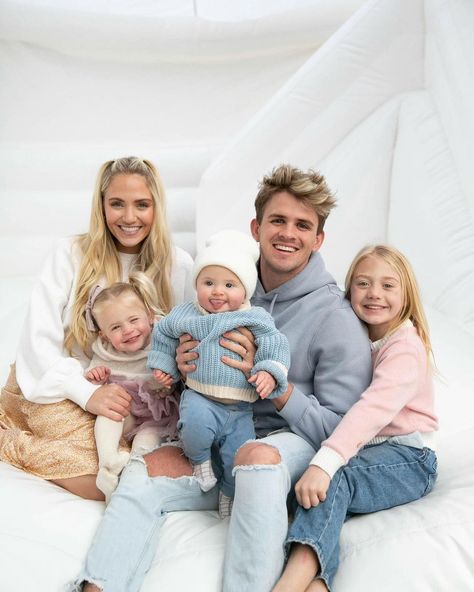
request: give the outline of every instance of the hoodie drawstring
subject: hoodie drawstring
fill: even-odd
[[[274,305],[278,297],[278,293],[276,293],[272,300],[268,311],[271,316],[273,312]]]

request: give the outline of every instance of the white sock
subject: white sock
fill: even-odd
[[[97,487],[104,493],[106,500],[107,505],[113,492],[116,488],[118,483],[118,476],[129,460],[130,454],[125,451],[119,451],[114,459],[113,459],[105,465],[100,467],[97,475],[96,482]]]
[[[193,466],[193,474],[198,482],[200,487],[203,492],[207,492],[213,488],[217,482],[214,472],[212,468],[211,460],[208,460],[203,463]]]
[[[226,496],[221,490],[219,493],[219,516],[223,519],[229,517],[231,514],[233,503],[233,498]]]
[[[99,489],[103,492],[105,496],[105,501],[107,505],[110,500],[111,495],[115,490],[117,486],[118,482],[118,474],[109,470],[109,469],[105,467],[101,467],[98,472],[96,480],[96,484]]]

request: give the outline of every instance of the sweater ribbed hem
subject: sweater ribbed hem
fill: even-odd
[[[436,451],[436,432],[420,433],[422,432],[414,432],[409,434],[389,436],[376,436],[366,443],[365,446],[377,445],[388,441],[395,444],[399,444],[416,448],[422,448],[426,447]],[[308,464],[317,466],[324,470],[332,479],[337,470],[346,464],[345,459],[333,449],[328,446],[322,446]]]
[[[376,436],[369,441],[366,445],[376,445],[387,441],[417,448],[422,448],[427,447],[434,451],[436,450],[436,432],[413,432],[408,434],[387,436],[382,435],[380,436]]]
[[[186,386],[201,394],[211,396],[216,399],[220,398],[246,402],[254,402],[259,398],[255,390],[251,387],[247,389],[243,389],[228,386],[203,384],[189,377],[186,380]]]

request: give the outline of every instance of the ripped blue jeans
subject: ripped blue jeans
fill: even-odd
[[[317,555],[321,567],[318,577],[324,581],[328,589],[332,591],[332,582],[339,563],[339,538],[345,520],[351,516],[375,512],[411,502],[428,494],[433,488],[437,475],[437,460],[435,452],[428,448],[417,448],[388,441],[377,445],[366,446],[344,466],[339,469],[332,479],[324,502],[307,510],[298,505],[287,539],[287,550],[293,542],[310,546]]]
[[[83,582],[92,582],[105,592],[138,592],[154,558],[162,525],[168,512],[187,510],[215,510],[218,505],[217,487],[204,494],[194,477],[169,478],[165,477],[150,477],[142,458],[132,458],[122,474],[118,487],[112,496],[90,547],[83,569],[70,590],[80,590]],[[236,485],[234,504],[230,521],[224,568],[223,592],[269,592],[279,578],[284,562],[284,546],[288,525],[286,500],[291,487],[307,467],[316,450],[292,432],[279,432],[258,441],[278,448],[282,462],[276,465],[237,466],[234,470]]]

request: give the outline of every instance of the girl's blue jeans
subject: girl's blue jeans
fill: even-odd
[[[143,458],[133,458],[123,471],[118,487],[112,496],[90,547],[85,564],[78,578],[68,590],[80,590],[83,581],[93,582],[105,592],[138,592],[155,556],[161,527],[168,512],[184,510],[215,510],[218,505],[217,488],[203,494],[195,477],[170,478],[166,477],[149,477]],[[237,466],[234,471],[236,485],[234,503],[230,520],[224,567],[223,592],[269,592],[279,578],[284,562],[284,543],[288,527],[287,494],[307,467],[316,450],[304,440],[292,432],[281,432],[258,440],[278,449],[282,461],[274,465]]]
[[[339,538],[344,521],[352,515],[370,513],[407,503],[418,499],[430,492],[435,482],[437,474],[437,461],[435,453],[428,448],[416,448],[387,442],[381,444],[365,447],[343,467],[338,470],[331,481],[325,501],[308,510],[298,506],[286,542],[287,551],[292,543],[300,543],[312,547],[318,558],[320,566],[318,577],[325,581],[329,591],[338,566],[339,558]]]

